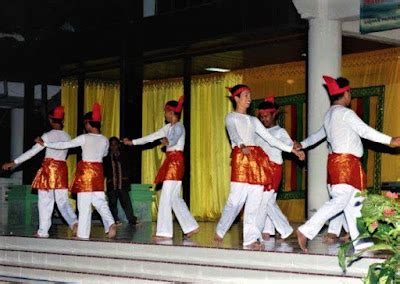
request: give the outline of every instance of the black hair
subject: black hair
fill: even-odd
[[[109,138],[109,142],[110,144],[114,141],[116,141],[118,144],[120,141],[120,139],[118,137],[114,136]]]
[[[165,104],[169,106],[170,106],[174,108],[178,106],[178,101],[172,100],[169,101]],[[178,119],[182,118],[181,117],[181,112],[174,112],[175,115],[178,116]]]
[[[92,119],[92,112],[89,112],[84,115],[84,121],[86,120],[89,124],[91,127],[96,128],[100,131],[101,127],[101,122],[99,121],[91,121]]]
[[[258,109],[274,109],[278,110],[279,106],[277,104],[270,102],[262,101],[264,102],[262,102],[258,105]]]
[[[250,88],[247,85],[243,84],[238,84],[234,86],[230,89],[230,92],[231,94],[235,93],[238,89],[243,88]],[[231,96],[229,97],[233,105],[233,108],[236,109],[236,102],[234,98],[234,97]],[[242,94],[238,94],[239,97]]]
[[[339,88],[343,88],[350,85],[350,84],[349,80],[343,77],[339,77],[336,79],[337,85],[338,83]],[[331,104],[338,100],[340,99],[344,96],[344,92],[331,96],[329,96]]]

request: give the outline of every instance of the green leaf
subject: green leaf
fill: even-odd
[[[346,270],[347,265],[346,262],[346,257],[347,253],[350,248],[352,244],[352,242],[347,242],[343,244],[339,247],[338,255],[339,263],[339,264],[343,271],[344,273]]]

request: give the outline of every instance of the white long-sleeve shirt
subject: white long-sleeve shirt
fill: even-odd
[[[70,136],[64,131],[60,130],[53,130],[43,134],[41,137],[43,141],[48,142],[65,142],[71,140]],[[39,144],[35,144],[32,148],[24,153],[14,160],[17,165],[22,163],[31,158],[37,154],[45,148],[45,147]],[[47,148],[46,147],[45,158],[50,158],[61,161],[65,161],[69,150],[59,150]]]
[[[286,152],[291,152],[293,147],[285,144],[274,137],[263,125],[258,118],[236,112],[232,112],[227,114],[226,119],[225,117],[226,126],[230,139],[232,147],[233,148],[242,144],[246,146],[257,146],[256,139],[257,135],[266,141],[272,146]]]
[[[363,147],[361,138],[384,144],[390,144],[392,137],[391,137],[376,130],[363,122],[353,110],[340,105],[335,105],[330,107],[330,108],[325,115],[323,126],[316,132],[301,142],[302,147],[306,148],[315,144],[326,137],[329,147],[330,152],[339,153],[345,153],[352,154],[358,157],[362,157],[363,153]]]
[[[273,162],[281,165],[283,162],[282,154],[282,150],[272,146],[266,141],[259,136],[257,136],[256,139],[256,144],[262,148],[264,152],[268,155],[269,159]],[[293,146],[293,142],[286,130],[278,125],[272,127],[267,129],[274,137],[281,141],[285,144],[289,146]]]
[[[109,142],[107,138],[100,134],[96,134],[91,133],[87,134],[83,134],[68,142],[59,142],[51,143],[45,142],[44,146],[55,149],[65,149],[78,147],[82,147],[82,160],[89,162],[102,162],[103,158],[108,154]]]
[[[173,124],[169,123],[157,131],[144,137],[132,140],[133,145],[141,145],[155,141],[163,138],[167,138],[169,143],[166,147],[166,151],[183,151],[185,143],[185,130],[183,125],[179,122]]]

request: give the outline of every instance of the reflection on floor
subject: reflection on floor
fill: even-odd
[[[109,241],[105,235],[103,225],[98,221],[94,221],[92,225],[91,236],[91,241],[106,241],[132,243],[158,244],[180,246],[192,246],[207,247],[243,250],[242,241],[242,224],[238,223],[233,225],[226,235],[222,243],[216,243],[213,239],[216,223],[214,222],[199,222],[200,226],[200,232],[189,239],[185,238],[180,228],[178,223],[174,223],[174,236],[172,240],[155,241],[152,237],[155,232],[156,226],[156,222],[144,222],[132,227],[125,223],[118,226],[117,238]],[[295,234],[292,234],[288,239],[282,240],[278,237],[271,237],[268,241],[264,241],[264,244],[261,250],[267,251],[301,253]],[[341,243],[328,244],[323,241],[323,231],[316,238],[308,243],[309,249],[309,254],[332,255],[337,255],[338,248]],[[27,226],[13,225],[15,226],[0,225],[0,235],[31,236],[36,233],[37,226]],[[67,226],[63,224],[53,224],[50,232],[50,238],[57,239],[71,239],[71,232]],[[382,253],[373,255],[376,257],[382,257]],[[300,224],[292,224],[295,229]]]

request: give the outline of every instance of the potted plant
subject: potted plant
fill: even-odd
[[[346,267],[359,258],[366,252],[371,251],[384,251],[388,253],[389,257],[383,262],[370,265],[367,275],[364,279],[364,283],[368,284],[379,283],[400,283],[400,206],[397,193],[388,192],[384,195],[374,194],[364,192],[359,194],[365,197],[361,212],[361,216],[357,220],[357,224],[360,234],[357,240],[368,238],[372,239],[374,245],[349,256],[348,253],[353,241],[349,241],[341,245],[338,253],[339,263],[344,272]]]

